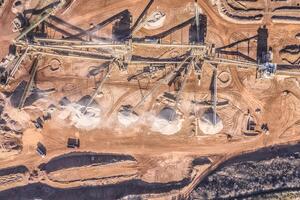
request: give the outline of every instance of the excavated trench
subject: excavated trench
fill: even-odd
[[[28,171],[27,167],[26,167],[22,165],[19,166],[13,167],[12,167],[1,169],[0,170],[0,176],[5,176],[13,174],[24,174],[28,172]]]
[[[231,158],[222,164],[214,171],[204,178],[192,193],[191,199],[223,199],[238,198],[259,197],[266,194],[281,193],[288,191],[295,191],[299,190],[300,182],[300,143],[292,145],[283,145],[264,148],[254,152],[248,153]],[[135,179],[118,183],[101,186],[91,186],[67,188],[55,188],[42,183],[36,183],[5,190],[0,192],[0,199],[4,199],[9,196],[12,199],[33,199],[35,198],[48,199],[117,199],[124,198],[139,199],[150,194],[155,194],[162,195],[169,192],[180,189],[188,185],[191,181],[188,177],[180,181],[165,183],[150,183]],[[116,162],[123,160],[134,160],[133,156],[110,154],[103,154],[87,152],[74,152],[52,159],[46,164],[40,167],[49,172],[65,168],[76,167],[88,165],[109,163]],[[210,164],[210,160],[206,157],[198,157],[193,160],[192,166]],[[0,174],[15,173],[14,169],[3,169]],[[17,170],[25,170],[22,167]]]
[[[71,153],[56,157],[52,159],[47,163],[45,163],[41,164],[38,168],[43,171],[45,171],[49,173],[59,170],[77,167],[82,167],[92,165],[103,165],[124,161],[136,161],[135,158],[129,155],[113,154],[107,154],[88,152],[73,152]]]
[[[112,185],[98,186],[93,186],[70,188],[66,189],[56,188],[51,187],[47,185],[41,183],[37,183],[11,189],[0,192],[0,199],[5,199],[9,196],[11,200],[18,199],[35,199],[39,198],[44,200],[57,199],[71,200],[76,199],[80,200],[87,199],[91,200],[106,199],[119,199],[123,197],[130,196],[129,199],[133,199],[133,195],[155,194],[166,193],[175,190],[179,189],[187,185],[191,181],[188,179],[184,179],[178,182],[160,183],[149,183],[139,180],[134,180],[126,181],[116,184]]]
[[[272,15],[272,20],[285,20],[290,21],[288,20],[293,21],[298,21],[299,22],[300,21],[300,17],[296,16],[288,16],[274,15],[273,17]]]
[[[55,188],[40,182],[26,185],[5,190],[0,192],[0,199],[4,199],[8,197],[12,200],[17,199],[41,199],[45,200],[56,199],[62,199],[66,200],[70,199],[87,199],[91,200],[102,199],[118,199],[122,198],[127,199],[141,199],[141,196],[156,195],[162,196],[167,193],[181,189],[191,183],[190,178],[184,178],[183,180],[165,183],[151,183],[136,179],[125,181],[115,184],[106,185],[65,188]],[[124,159],[133,160],[135,159],[130,156],[124,155],[102,154],[90,153],[70,153],[53,159],[48,162],[48,166],[43,166],[45,170],[51,171],[60,169],[62,164],[65,169],[67,167],[91,164],[91,160],[87,159],[87,154],[89,157],[93,156],[97,156],[98,162],[96,163],[104,163],[103,156],[106,156],[106,163],[108,160],[113,161]],[[192,166],[196,166],[208,164],[212,162],[206,157],[197,157],[192,161]],[[67,166],[66,165],[71,159],[72,163]]]
[[[24,166],[13,166],[15,167],[11,167],[3,169],[0,170],[0,187],[3,189],[2,187],[6,187],[10,185],[11,186],[17,183],[19,183],[25,180],[26,178],[26,174],[28,174],[28,169]],[[10,198],[5,198],[8,199]]]
[[[199,158],[195,158],[192,163],[193,166],[197,166],[202,165],[211,164],[211,162],[208,157],[197,157]]]

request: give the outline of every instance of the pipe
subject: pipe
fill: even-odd
[[[184,63],[186,63],[186,62],[190,57],[191,56],[187,57],[183,62],[182,61],[180,65],[175,68],[177,69],[172,70],[166,77],[158,81],[150,91],[132,108],[132,111],[136,111],[134,110],[139,107],[150,95],[162,85],[165,81],[170,81],[168,80],[172,77],[173,73],[172,72],[176,71],[181,68]]]
[[[76,53],[81,53],[97,56],[102,56],[106,53],[99,53],[88,51],[79,50],[71,49],[63,48],[58,46],[56,47],[37,45],[28,45],[28,47],[31,47],[33,49],[49,49],[51,50],[62,51]],[[109,55],[111,54],[107,54],[105,55]]]
[[[39,57],[37,57],[33,62],[32,68],[31,71],[30,78],[25,88],[19,103],[18,108],[21,109],[22,109],[26,100],[26,98],[27,98],[32,86],[36,72],[37,72],[38,64]]]
[[[217,102],[217,69],[215,66],[213,73],[213,95],[212,99],[213,107],[213,125],[215,126],[217,122],[217,116],[216,112]]]
[[[19,58],[13,67],[13,68],[10,73],[6,81],[6,84],[8,84],[11,78],[14,77],[15,74],[19,68],[20,65],[25,58],[29,49],[29,47],[27,47],[24,52]]]
[[[130,38],[137,30],[137,28],[140,23],[144,17],[151,6],[153,4],[154,0],[150,0],[142,12],[139,16],[134,24],[131,29],[131,31]]]
[[[111,47],[120,47],[131,46],[125,43],[109,43],[91,42],[87,42],[75,40],[58,39],[38,38],[33,39],[39,42],[51,42],[56,43],[54,42],[61,43],[77,43],[71,47],[84,48],[92,48]],[[155,47],[160,47],[165,48],[169,47],[182,48],[201,48],[205,49],[208,48],[204,45],[183,44],[172,44],[152,43],[148,43],[136,42],[132,42],[132,46],[136,46]]]
[[[152,46],[157,47],[168,47],[185,48],[201,48],[205,49],[208,48],[204,45],[200,45],[184,44],[169,44],[153,43],[143,43],[133,42],[132,45],[135,46],[144,46],[149,47],[147,46],[152,47]]]
[[[68,58],[81,59],[97,61],[110,61],[114,59],[112,58],[101,58],[93,57],[89,57],[85,55],[86,56],[68,55],[63,55],[54,53],[42,52],[30,52],[34,55],[39,55],[39,54],[51,56],[58,57],[64,57]]]
[[[104,77],[101,81],[91,98],[87,104],[86,104],[84,109],[82,113],[85,114],[87,111],[87,109],[93,101],[98,94],[100,92],[101,92],[102,89],[105,82],[108,78],[108,77],[110,74],[115,65],[114,63],[114,59],[113,62],[112,60],[108,67],[108,70]]]
[[[55,11],[58,6],[59,5],[60,5],[62,1],[58,1],[54,3],[57,4],[53,6],[49,12],[44,12],[46,13],[41,14],[41,18],[31,25],[20,34],[15,40],[15,41],[19,41],[21,39],[32,30],[35,28],[41,23],[45,20]]]

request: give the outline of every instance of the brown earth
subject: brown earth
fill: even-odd
[[[26,127],[22,137],[23,149],[19,154],[1,158],[1,168],[24,165],[31,171],[35,169],[42,163],[46,163],[53,158],[72,151],[66,147],[67,139],[71,137],[79,137],[81,144],[79,151],[126,154],[134,157],[136,162],[118,163],[101,166],[92,166],[67,169],[41,175],[44,183],[57,187],[73,187],[83,185],[108,184],[136,178],[149,182],[157,182],[164,183],[181,180],[187,177],[192,177],[192,183],[178,193],[188,193],[201,178],[207,169],[208,165],[198,166],[192,166],[193,159],[202,156],[206,156],[213,160],[210,166],[215,167],[226,158],[267,146],[298,141],[300,137],[299,132],[300,108],[299,76],[276,76],[272,79],[260,80],[256,79],[256,70],[237,68],[232,66],[220,65],[217,73],[230,72],[230,82],[222,87],[219,83],[218,98],[229,100],[229,105],[217,110],[224,124],[222,132],[216,135],[204,135],[198,130],[197,134],[193,133],[191,124],[194,119],[188,114],[193,111],[199,114],[204,112],[204,108],[192,106],[190,102],[194,99],[202,99],[209,96],[209,89],[212,71],[208,65],[203,67],[201,86],[198,85],[193,72],[183,93],[183,100],[179,108],[184,116],[183,128],[176,134],[168,136],[153,132],[150,128],[151,124],[147,119],[127,128],[120,126],[117,120],[117,112],[121,105],[128,104],[134,105],[141,97],[141,93],[149,90],[154,83],[146,78],[140,82],[144,90],[139,89],[137,81],[127,82],[128,74],[114,70],[103,90],[104,96],[96,99],[101,108],[103,118],[97,129],[87,131],[78,129],[71,125],[69,121],[58,118],[63,109],[56,110],[53,114],[51,120],[46,121],[42,130],[36,130],[30,121],[45,113],[50,104],[57,104],[62,97],[66,96],[73,102],[79,100],[82,96],[91,94],[95,86],[95,78],[86,76],[90,67],[99,65],[99,63],[59,58],[62,67],[56,74],[49,69],[49,64],[53,57],[43,57],[36,77],[36,84],[38,88],[43,89],[55,88],[55,92],[36,102],[31,106],[19,111],[8,104],[5,109],[15,121],[22,121],[22,125]],[[76,26],[87,29],[90,23],[96,24],[125,9],[130,10],[134,22],[147,2],[140,0],[124,0],[120,1],[106,0],[96,0],[91,2],[76,0],[66,12],[60,13],[58,17]],[[208,18],[208,30],[207,43],[215,43],[219,46],[225,45],[247,36],[255,35],[258,28],[261,24],[237,24],[227,21],[220,16],[216,8],[207,0],[197,2]],[[156,10],[165,12],[167,17],[164,27],[153,31],[142,29],[138,32],[137,36],[153,35],[168,29],[193,16],[193,12],[188,9],[193,1],[173,0],[162,0],[154,2],[149,12]],[[269,43],[273,48],[275,62],[282,63],[279,52],[285,45],[299,42],[294,37],[299,31],[299,25],[272,23],[267,14],[264,22],[269,28]],[[17,35],[11,32],[11,22],[14,16],[10,11],[10,3],[5,9],[0,20],[0,57],[4,57],[7,53],[8,46]],[[165,91],[172,89],[167,86],[163,86],[153,94],[137,111],[142,116],[156,115],[162,105],[155,100]],[[243,132],[248,111],[257,123],[256,129],[260,131],[260,126],[264,123],[268,124],[270,130],[267,134],[263,133],[256,136],[245,136]],[[29,79],[28,72],[32,61],[28,58],[9,87],[12,91],[20,81]],[[165,42],[175,41],[187,43],[188,39],[188,29],[187,27],[164,39]],[[149,49],[137,49],[138,54],[159,55],[169,54],[173,50]],[[47,149],[47,156],[43,159],[35,152],[37,142],[43,143]],[[110,36],[112,26],[110,25],[96,33],[100,36]],[[140,67],[130,65],[127,73],[132,74]],[[15,187],[21,183],[11,182],[8,188]],[[250,50],[255,56],[255,45]],[[227,135],[233,136],[229,141]],[[92,178],[98,179],[94,181],[88,180]],[[97,74],[96,79],[102,77]]]

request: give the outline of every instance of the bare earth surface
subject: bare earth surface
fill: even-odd
[[[93,117],[81,118],[80,104],[86,96],[94,93],[96,85],[104,77],[107,62],[68,58],[43,55],[39,61],[34,83],[38,90],[37,99],[28,97],[23,108],[18,109],[14,102],[21,96],[24,89],[16,90],[22,81],[29,81],[31,68],[34,58],[31,54],[25,58],[15,76],[8,85],[1,87],[0,156],[0,199],[5,199],[8,195],[15,194],[11,199],[22,199],[38,197],[45,199],[125,199],[140,197],[146,199],[162,199],[181,198],[202,199],[227,198],[248,195],[247,181],[259,182],[263,186],[265,181],[256,180],[253,175],[257,169],[274,168],[275,173],[288,173],[275,167],[290,163],[287,169],[294,178],[292,182],[299,186],[299,158],[291,158],[287,155],[274,158],[240,162],[218,169],[215,174],[209,174],[226,160],[238,155],[270,146],[296,144],[300,139],[300,89],[299,68],[300,60],[299,29],[300,15],[296,0],[287,2],[277,2],[268,0],[246,1],[220,0],[198,0],[198,7],[208,20],[206,42],[221,47],[255,35],[260,27],[266,25],[269,34],[268,43],[273,52],[273,62],[287,66],[295,74],[279,72],[269,79],[257,79],[257,71],[252,68],[244,68],[223,64],[218,65],[217,72],[218,99],[229,101],[228,105],[216,108],[223,125],[222,130],[216,134],[204,134],[194,122],[205,112],[206,108],[190,103],[194,100],[210,99],[210,89],[213,71],[210,65],[204,64],[202,68],[202,77],[200,85],[193,69],[185,86],[178,108],[181,118],[182,127],[174,134],[163,134],[153,129],[153,124],[160,111],[167,105],[162,96],[165,91],[174,92],[174,86],[163,85],[149,96],[143,104],[135,110],[139,117],[138,121],[128,126],[118,123],[118,112],[122,105],[135,105],[155,84],[165,74],[164,70],[155,73],[153,77],[144,77],[138,81],[134,79],[130,82],[126,79],[146,65],[129,64],[127,71],[123,71],[113,68],[108,80],[103,85],[102,94],[96,96]],[[147,0],[74,0],[69,2],[68,7],[57,12],[48,22],[74,35],[90,28],[120,12],[128,9],[134,23],[147,4]],[[162,27],[151,30],[140,28],[133,36],[139,38],[159,34],[195,16],[195,6],[193,0],[155,0],[147,12],[162,11],[166,17]],[[20,33],[12,33],[12,20],[17,16],[11,11],[14,0],[5,0],[0,9],[0,59],[9,54],[9,46]],[[185,53],[185,49],[147,47],[143,46],[134,49],[134,55],[147,57],[162,58],[176,57]],[[177,44],[189,42],[189,25],[161,39],[162,43]],[[256,60],[256,39],[228,49],[233,51],[237,50]],[[112,38],[113,22],[94,33],[97,37]],[[27,0],[28,8],[39,10],[53,1]],[[54,108],[49,119],[44,121],[42,129],[37,129],[32,121],[47,114],[52,105]],[[80,138],[80,149],[67,148],[67,138]],[[246,135],[245,131],[249,117],[255,122],[255,135]],[[47,155],[43,158],[35,152],[39,141],[47,148]],[[61,39],[63,34],[48,27],[46,29],[49,38]],[[240,167],[247,168],[254,165],[255,169],[244,174]],[[60,101],[65,97],[71,102],[66,106],[62,106]],[[267,124],[270,130],[264,132],[261,128],[262,124]],[[280,179],[279,188],[283,185],[288,188],[289,184]],[[37,15],[28,14],[29,21],[34,21]],[[234,187],[242,192],[227,193]],[[244,60],[231,55],[225,58]],[[274,186],[270,183],[265,186],[266,190]],[[68,26],[58,21],[68,22]]]

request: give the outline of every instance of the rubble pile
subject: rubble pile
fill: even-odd
[[[17,153],[21,151],[22,147],[22,141],[21,141],[23,129],[22,125],[18,122],[12,119],[11,118],[8,114],[9,113],[4,112],[5,101],[4,99],[0,99],[0,148],[0,152],[12,152],[12,151]]]
[[[287,155],[281,155],[277,153],[273,153],[268,150],[258,152],[244,155],[242,159],[234,160],[229,163],[225,164],[203,180],[197,189],[193,191],[192,196],[193,198],[202,199],[207,199],[240,198],[249,197],[253,195],[262,194],[267,191],[277,192],[276,190],[284,191],[284,189],[289,190],[289,189],[298,188],[300,184],[300,175],[299,171],[300,161],[300,152],[290,152],[292,150],[283,149],[278,151]],[[264,157],[263,161],[258,157]]]

